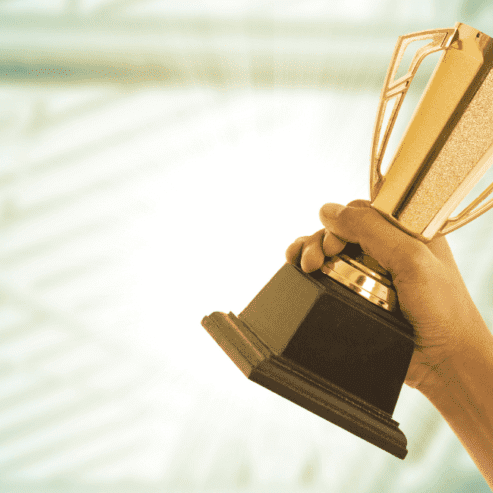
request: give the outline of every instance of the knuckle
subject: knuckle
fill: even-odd
[[[353,209],[349,208],[345,208],[340,212],[337,219],[346,224],[350,224],[354,221]]]
[[[372,210],[368,208],[357,208],[347,207],[341,211],[339,215],[339,220],[344,223],[346,227],[353,229],[358,226],[361,222],[366,221],[372,216]]]

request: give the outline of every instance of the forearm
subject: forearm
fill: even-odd
[[[446,361],[437,373],[436,383],[433,388],[421,389],[422,393],[428,398],[448,423],[471,457],[489,485],[493,490],[493,337],[486,328],[474,341],[467,341],[455,357]]]

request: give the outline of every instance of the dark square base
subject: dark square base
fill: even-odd
[[[399,316],[395,316],[372,304],[319,271],[308,275],[295,266],[286,263],[238,316],[216,312],[203,319],[202,324],[248,378],[260,384],[357,435],[400,458],[407,454],[405,437],[391,417],[404,381],[414,348],[411,326]]]

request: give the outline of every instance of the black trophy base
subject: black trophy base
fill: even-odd
[[[407,441],[397,422],[391,418],[410,363],[414,348],[412,327],[399,315],[395,316],[349,290],[319,271],[308,275],[292,264],[285,264],[238,317],[231,313],[214,312],[202,320],[202,325],[248,378],[401,459],[405,459]]]

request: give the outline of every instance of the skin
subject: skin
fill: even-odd
[[[392,276],[401,311],[414,328],[416,346],[405,381],[406,384],[421,391],[433,404],[447,421],[473,459],[488,483],[493,487],[493,395],[491,381],[493,374],[493,337],[470,296],[445,237],[437,236],[426,244],[404,233],[384,219],[367,201],[357,200],[345,207],[338,204],[325,204],[320,211],[320,219],[324,228],[311,235],[298,238],[287,249],[286,258],[289,263],[300,266],[306,272],[313,272],[321,267],[325,258],[338,254],[347,242],[359,243],[363,250],[381,264]]]

